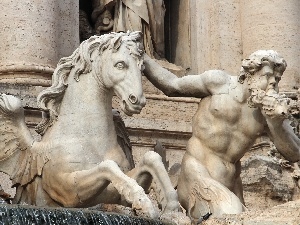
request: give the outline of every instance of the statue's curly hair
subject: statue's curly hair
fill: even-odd
[[[271,65],[274,69],[282,74],[285,71],[287,64],[283,57],[280,56],[276,51],[272,50],[258,50],[250,55],[249,58],[243,60],[242,65],[238,79],[239,82],[242,83],[247,79],[251,77],[254,73],[261,69],[263,65]]]

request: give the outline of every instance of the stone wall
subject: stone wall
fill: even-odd
[[[191,68],[191,74],[200,73],[210,69],[219,69],[227,71],[236,76],[239,72],[241,60],[253,52],[260,49],[272,49],[277,51],[288,61],[288,66],[280,84],[281,91],[286,92],[296,92],[300,85],[299,64],[300,66],[300,24],[299,20],[300,6],[300,2],[296,0],[284,1],[286,0],[277,0],[275,5],[273,0],[262,1],[256,0],[252,1],[240,0],[231,0],[225,1],[213,0],[209,1],[201,0],[190,0],[190,27],[191,32],[190,37],[192,61]]]

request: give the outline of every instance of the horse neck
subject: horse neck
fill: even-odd
[[[71,76],[69,79],[69,84],[65,92],[61,105],[58,120],[56,123],[60,130],[65,128],[69,130],[81,128],[80,129],[85,136],[85,130],[87,136],[90,130],[96,129],[96,130],[100,129],[104,130],[109,133],[113,132],[112,103],[112,92],[99,85],[93,77],[92,74],[85,74],[80,76],[80,81],[76,81]]]

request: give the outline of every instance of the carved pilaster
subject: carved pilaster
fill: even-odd
[[[278,51],[285,59],[288,63],[287,68],[279,84],[281,92],[296,92],[300,85],[299,64],[300,66],[300,25],[299,21],[300,7],[300,1],[296,0],[277,0],[275,4],[274,1],[268,1],[252,0],[254,1],[241,0],[241,12],[242,32],[243,54],[244,58],[257,49],[272,49]]]
[[[2,13],[0,13],[1,26],[0,33],[1,40],[0,47],[0,82],[4,83],[14,84],[50,86],[51,76],[58,61],[61,57],[70,55],[79,44],[79,31],[78,3],[70,0],[65,1],[45,0],[19,1],[0,0],[0,6]]]

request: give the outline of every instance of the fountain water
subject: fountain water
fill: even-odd
[[[160,221],[156,220],[142,218],[125,215],[121,215],[113,213],[105,213],[100,211],[87,209],[56,208],[51,208],[49,207],[45,208],[37,207],[26,205],[0,204],[0,225],[54,225],[58,224],[63,225],[71,225],[75,224],[82,225],[125,225],[129,224],[136,225],[160,225],[167,224]]]

